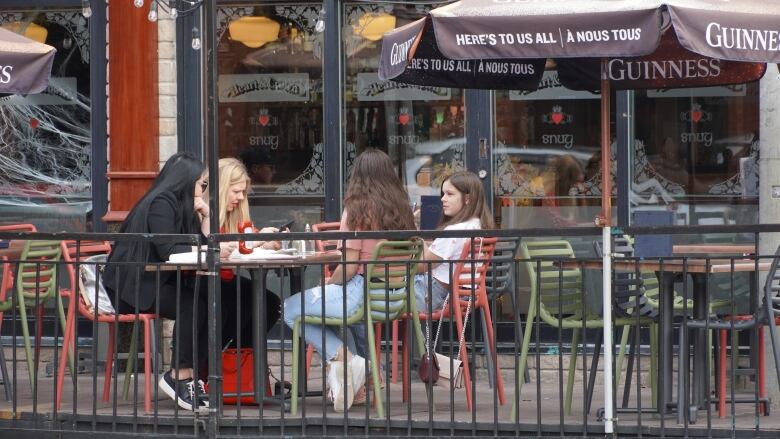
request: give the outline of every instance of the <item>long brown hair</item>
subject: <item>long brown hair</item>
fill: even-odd
[[[358,155],[354,162],[345,196],[344,207],[348,213],[347,224],[350,229],[355,231],[386,230],[411,230],[415,228],[413,216],[408,199],[408,195],[395,171],[390,157],[382,151],[374,148],[368,148]]]
[[[471,172],[467,171],[461,171],[453,174],[447,178],[442,183],[441,194],[443,197],[443,184],[448,182],[458,191],[463,195],[463,206],[461,210],[451,217],[443,215],[439,228],[442,229],[448,225],[460,223],[468,220],[472,218],[479,218],[482,229],[493,229],[495,226],[487,201],[482,183],[478,176]]]

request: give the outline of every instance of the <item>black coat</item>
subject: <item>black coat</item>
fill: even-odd
[[[118,241],[113,247],[103,274],[104,285],[112,291],[110,300],[114,301],[113,292],[117,290],[121,299],[134,307],[136,303],[136,278],[140,274],[140,282],[137,295],[139,311],[151,310],[157,293],[158,275],[156,271],[146,271],[142,265],[118,265],[113,263],[124,262],[142,262],[132,258],[130,241]],[[180,213],[179,202],[173,193],[166,191],[158,195],[150,204],[144,233],[161,234],[201,234],[200,229],[195,225],[184,225]],[[167,261],[171,254],[188,252],[192,251],[192,244],[180,244],[169,242],[153,242],[145,247],[146,258],[144,262],[153,264]],[[175,293],[177,271],[159,271],[160,294],[168,294]],[[183,274],[181,283],[182,293],[193,287],[193,276],[187,276]]]

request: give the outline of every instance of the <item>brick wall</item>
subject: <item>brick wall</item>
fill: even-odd
[[[177,111],[176,82],[176,43],[175,20],[170,18],[167,14],[161,11],[158,22],[159,86],[159,142],[160,162],[161,166],[170,156],[177,152],[177,136],[176,115]]]

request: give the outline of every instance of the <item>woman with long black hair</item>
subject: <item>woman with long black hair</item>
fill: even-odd
[[[174,355],[172,369],[164,373],[159,382],[160,389],[186,410],[207,409],[208,402],[203,385],[193,374],[195,363],[205,369],[207,356],[207,296],[200,292],[206,289],[197,285],[197,278],[193,273],[169,271],[145,271],[145,264],[166,262],[171,254],[198,251],[198,246],[165,242],[146,242],[133,240],[115,242],[103,275],[104,284],[116,310],[120,313],[157,313],[161,317],[175,320],[173,343]],[[208,173],[201,161],[190,153],[178,153],[170,157],[148,191],[132,209],[119,229],[120,233],[185,234],[208,235],[209,207],[202,197],[208,186]],[[199,358],[195,358],[195,339]],[[195,393],[199,393],[197,405],[195,401]]]

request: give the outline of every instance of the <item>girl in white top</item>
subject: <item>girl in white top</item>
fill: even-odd
[[[441,188],[443,215],[439,230],[469,230],[494,228],[494,223],[490,212],[481,180],[473,172],[463,171],[452,175],[443,182]],[[426,263],[420,264],[419,271],[425,273],[415,276],[415,293],[417,309],[422,312],[427,312],[440,310],[445,299],[449,293],[451,270],[449,261],[458,260],[469,238],[437,238],[424,251],[424,261],[443,261],[430,264]],[[431,291],[428,296],[429,286]]]

